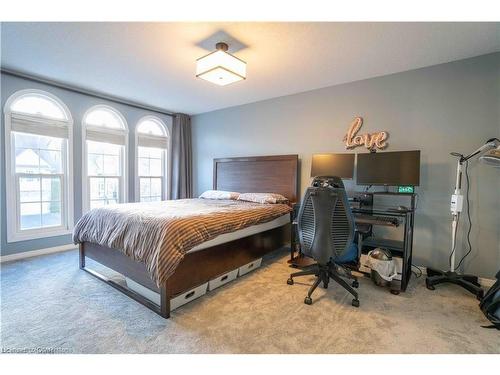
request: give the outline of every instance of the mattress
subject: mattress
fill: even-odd
[[[194,247],[186,253],[195,252],[214,246],[233,241],[242,238],[253,235],[257,233],[263,232],[279,227],[286,225],[290,222],[290,214],[285,214],[271,221],[264,223],[255,225],[242,229],[233,232],[220,235],[212,240],[206,241]]]

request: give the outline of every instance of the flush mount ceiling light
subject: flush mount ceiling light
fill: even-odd
[[[197,58],[196,76],[203,79],[218,85],[223,86],[242,80],[246,79],[246,62],[241,60],[227,52],[229,46],[225,43],[221,42],[216,44],[216,51],[198,59]]]

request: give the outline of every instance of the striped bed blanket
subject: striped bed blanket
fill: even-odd
[[[182,199],[161,202],[117,204],[91,210],[78,221],[73,232],[73,243],[90,242],[119,250],[129,257],[145,264],[152,279],[160,287],[171,276],[186,253],[195,246],[225,233],[233,232],[250,226],[267,222],[277,218],[292,210],[285,204],[264,204],[232,200]]]

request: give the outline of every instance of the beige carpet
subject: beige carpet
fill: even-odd
[[[287,251],[281,251],[266,259],[261,268],[173,312],[171,319],[165,320],[98,280],[78,269],[76,250],[6,264],[2,264],[1,294],[1,350],[47,348],[60,352],[83,353],[500,353],[500,332],[479,327],[488,323],[478,308],[477,300],[458,287],[444,285],[432,292],[425,289],[423,278],[412,280],[407,292],[395,297],[385,289],[376,287],[368,278],[360,280],[360,308],[351,307],[351,297],[332,281],[328,290],[318,288],[313,296],[314,302],[311,307],[302,303],[313,278],[297,278],[294,286],[287,285],[286,280],[291,269],[286,266]]]

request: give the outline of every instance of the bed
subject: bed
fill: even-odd
[[[203,242],[198,241],[189,251],[178,251],[183,254],[177,262],[170,262],[169,267],[151,270],[151,262],[144,262],[145,256],[141,258],[131,254],[130,245],[121,247],[104,245],[101,241],[86,240],[83,236],[79,242],[79,267],[157,313],[165,318],[170,318],[171,300],[175,304],[180,298],[189,297],[202,287],[224,275],[234,274],[235,270],[253,266],[254,262],[266,254],[287,245],[290,241],[290,214],[284,215],[283,209],[279,214],[275,211],[265,222],[240,228],[236,225],[232,226],[229,231]],[[291,205],[297,201],[298,189],[298,155],[279,155],[275,156],[244,157],[213,159],[213,190],[237,191],[242,193],[263,192],[278,193],[286,197]],[[128,282],[125,286],[85,265],[87,257],[125,276]],[[206,204],[197,199],[184,202],[190,206],[204,208]],[[243,209],[247,210],[271,212],[273,210],[257,207],[253,204]],[[184,201],[172,201],[168,209],[178,205],[182,208]],[[140,289],[159,297],[150,299]],[[195,225],[205,228],[206,223],[199,222]],[[235,204],[230,202],[221,203],[223,207]],[[138,206],[130,205],[122,209],[134,209]],[[147,253],[147,249],[140,249],[139,254]],[[147,256],[154,257],[156,252],[149,252]],[[126,225],[122,235],[127,236]],[[156,234],[155,227],[151,226]],[[150,207],[152,214],[154,209]]]

